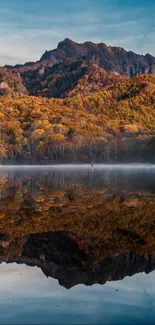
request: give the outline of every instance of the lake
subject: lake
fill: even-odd
[[[155,173],[155,165],[135,165],[95,165],[93,169],[89,165],[43,166],[21,166],[0,166],[0,324],[123,324],[155,324]]]

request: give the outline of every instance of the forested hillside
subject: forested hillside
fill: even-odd
[[[128,79],[123,79],[107,86],[102,90],[85,95],[85,92],[75,90],[76,95],[62,99],[51,99],[39,97],[23,96],[16,98],[12,96],[4,96],[0,97],[0,136],[1,140],[0,145],[0,154],[1,162],[6,163],[45,163],[68,162],[87,162],[94,160],[97,162],[120,162],[143,161],[154,161],[155,111],[155,76],[149,75],[143,75]],[[83,86],[79,84],[79,90]]]
[[[24,65],[18,65],[14,67],[8,66],[0,69],[0,163],[31,163],[43,163],[89,162],[93,160],[97,162],[155,162],[154,150],[155,136],[155,58],[148,54],[144,56],[129,52],[121,48],[107,46],[103,43],[97,44],[90,42],[79,44],[67,39],[59,43],[57,49],[45,53],[38,62],[31,62]]]

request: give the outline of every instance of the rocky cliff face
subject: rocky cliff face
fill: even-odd
[[[83,82],[82,93],[85,94],[96,91],[101,90],[109,83],[108,79],[114,83],[122,77],[123,78],[133,77],[142,74],[155,74],[155,58],[149,54],[141,55],[129,51],[129,53],[122,48],[109,46],[103,43],[96,44],[91,42],[86,42],[82,44],[77,43],[69,39],[66,39],[59,43],[56,50],[46,51],[38,62],[31,62],[24,65],[16,65],[15,67],[7,66],[5,70],[14,72],[20,76],[24,87],[26,88],[29,95],[48,97],[56,97],[61,98],[73,95],[77,93],[81,93],[81,87],[79,91],[79,83]]]
[[[147,53],[145,56],[137,54],[131,51],[127,52],[123,48],[119,47],[115,47],[109,46],[103,43],[96,44],[91,42],[86,42],[82,44],[77,43],[67,38],[63,41],[59,43],[57,49],[50,51],[46,51],[41,58],[39,62],[49,61],[53,64],[69,58],[84,58],[95,63],[107,71],[113,72],[124,75],[130,77],[145,73],[155,74],[155,58]]]

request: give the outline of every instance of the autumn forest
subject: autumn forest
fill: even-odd
[[[155,162],[154,148],[155,138],[155,85],[154,64],[155,58],[149,59],[126,51],[122,49],[103,46],[87,42],[83,44],[78,44],[67,39],[59,44],[57,50],[46,52],[39,62],[15,66],[7,66],[0,68],[0,163],[5,164],[33,164],[37,163],[42,164],[76,162],[88,162],[92,161],[99,162]]]

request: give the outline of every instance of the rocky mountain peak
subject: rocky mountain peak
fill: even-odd
[[[113,72],[114,71],[119,74],[124,76],[131,77],[141,74],[146,73],[155,74],[155,57],[149,54],[143,55],[137,54],[131,51],[127,51],[121,47],[113,46],[108,46],[104,43],[99,43],[99,44],[88,41],[82,43],[78,43],[68,38],[66,38],[59,43],[57,49],[46,51],[39,61],[43,62],[47,60],[52,64],[62,62],[68,58],[72,59],[76,59],[83,58],[88,61],[92,61],[102,68],[109,72]]]
[[[57,49],[63,49],[67,47],[68,45],[69,47],[72,46],[77,45],[77,43],[76,43],[70,39],[69,38],[65,38],[64,40],[58,43]]]

